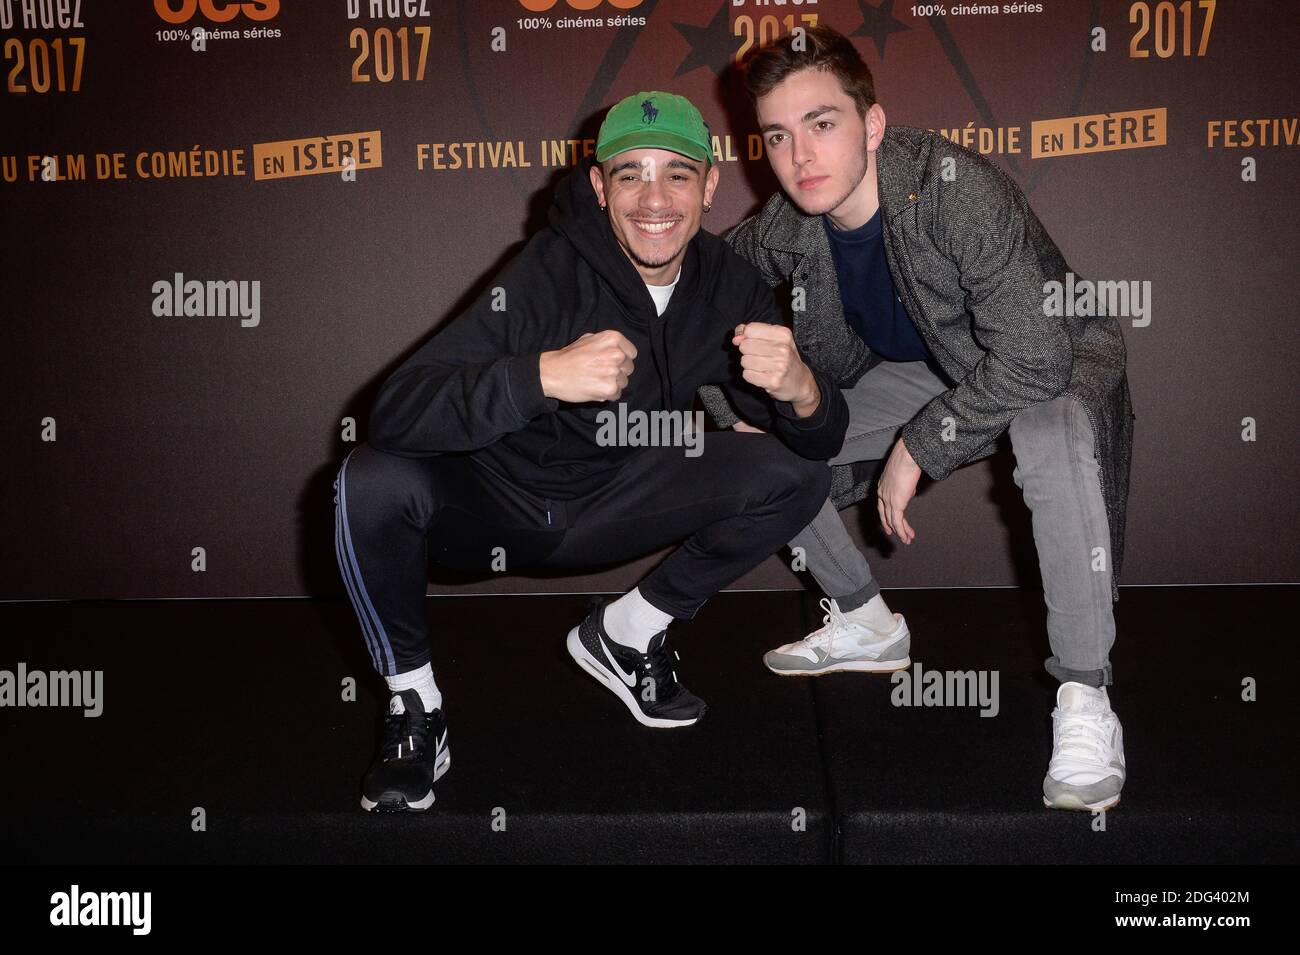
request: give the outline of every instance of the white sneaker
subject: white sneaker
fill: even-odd
[[[893,631],[885,635],[847,618],[833,599],[822,598],[820,604],[827,612],[823,619],[823,626],[800,641],[782,646],[764,655],[764,662],[768,669],[780,675],[814,675],[843,671],[872,672],[892,672],[910,667],[910,633],[902,614],[893,613],[896,625]]]
[[[1075,682],[1066,682],[1059,687],[1053,714],[1053,752],[1043,784],[1044,805],[1050,808],[1077,810],[1104,810],[1117,805],[1126,774],[1124,761],[1122,728],[1116,714],[1112,711],[1105,687],[1096,688]]]

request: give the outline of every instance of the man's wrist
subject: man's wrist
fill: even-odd
[[[820,404],[821,396],[817,382],[811,371],[807,371],[808,386],[804,395],[792,401],[791,405],[796,415],[802,418],[809,417],[815,413]]]
[[[544,351],[539,353],[538,364],[539,380],[544,398],[550,398],[554,397],[548,387],[548,359],[551,352]]]
[[[526,420],[530,420],[540,414],[557,409],[559,401],[545,390],[541,371],[543,353],[529,353],[531,354],[509,356],[504,360],[507,366],[506,383],[510,400],[521,417]]]

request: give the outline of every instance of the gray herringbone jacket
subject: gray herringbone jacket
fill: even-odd
[[[1029,206],[1019,186],[995,164],[934,132],[888,125],[876,157],[883,237],[888,264],[898,294],[932,355],[957,386],[930,401],[901,431],[906,445],[919,466],[931,478],[940,481],[960,465],[988,456],[1014,417],[1028,406],[1068,393],[1080,399],[1092,423],[1111,535],[1113,580],[1117,580],[1122,560],[1133,421],[1125,368],[1126,350],[1117,317],[1045,317],[1045,282],[1066,280],[1067,262]],[[804,290],[805,309],[792,312],[796,342],[803,356],[849,388],[879,360],[845,321],[831,249],[819,216],[806,216],[779,191],[759,211],[724,236],[737,252],[759,268],[772,288],[787,282]],[[835,466],[831,499],[841,509],[866,497],[871,466]],[[719,427],[730,427],[738,418],[716,387],[704,386],[700,397]],[[954,421],[957,429],[944,440],[944,418]]]

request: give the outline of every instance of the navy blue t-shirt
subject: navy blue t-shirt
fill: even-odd
[[[845,315],[849,324],[873,352],[890,361],[910,361],[931,360],[932,356],[919,335],[895,290],[886,259],[881,230],[880,208],[862,227],[851,230],[838,230],[824,214],[822,218],[834,261]]]

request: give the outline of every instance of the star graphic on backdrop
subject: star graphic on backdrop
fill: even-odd
[[[879,56],[883,59],[886,38],[889,34],[912,29],[908,26],[892,17],[893,0],[883,0],[878,7],[869,5],[866,0],[857,0],[864,20],[863,24],[849,36],[870,36],[875,43]]]
[[[691,51],[674,72],[674,77],[680,76],[702,66],[709,68],[719,77],[734,55],[734,43],[728,25],[728,0],[723,0],[710,23],[704,27],[674,22],[673,26],[691,45]]]

